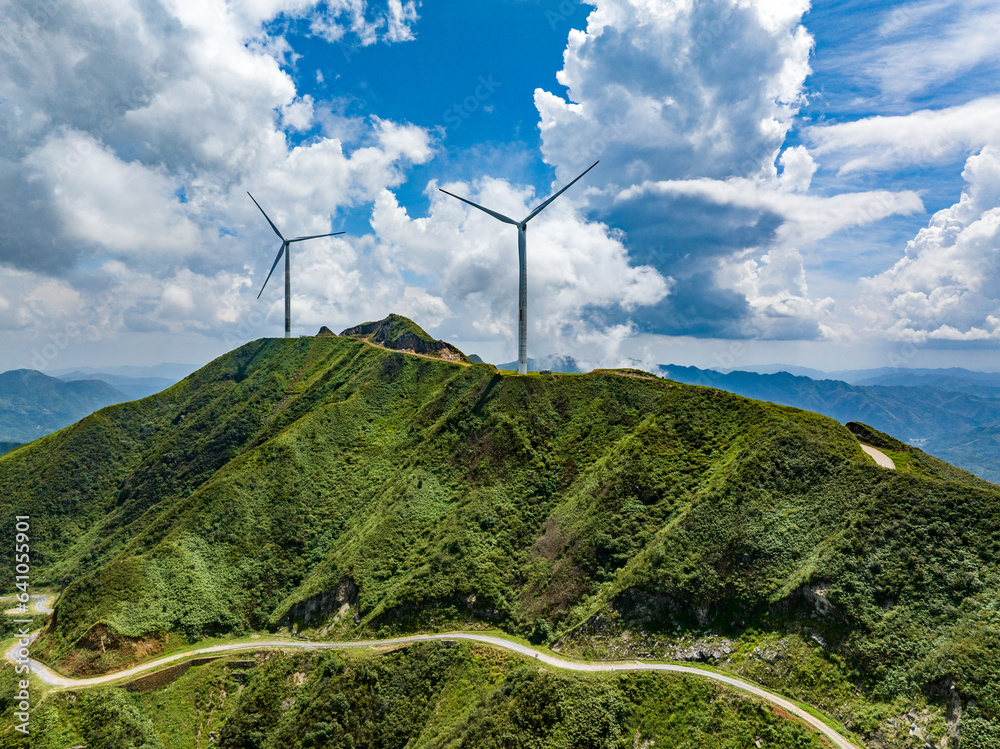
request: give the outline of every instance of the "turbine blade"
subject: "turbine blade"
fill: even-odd
[[[280,237],[284,243],[284,237],[283,237],[280,232],[264,211],[250,193],[248,191],[248,194],[251,198],[255,204],[264,216],[276,234]]]
[[[466,199],[439,188],[440,191],[446,194],[472,206],[486,213],[503,222],[515,225],[518,225],[518,222],[508,217],[486,208]]]
[[[278,253],[267,277],[264,283],[258,296],[258,300],[259,299],[276,266],[281,259],[283,254],[286,250],[287,246],[287,242],[283,242],[283,243]]]
[[[341,235],[346,232],[335,232],[335,233],[320,235],[316,235],[299,237],[288,240],[289,243],[318,238]]]
[[[523,223],[527,223],[563,193],[579,180],[588,172],[596,166],[600,162],[597,161],[576,178],[541,204],[530,213]]]

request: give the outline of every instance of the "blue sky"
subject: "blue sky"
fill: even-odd
[[[589,364],[735,366],[780,362],[831,369],[877,366],[963,366],[1000,370],[1000,175],[999,8],[985,0],[924,0],[882,3],[757,0],[485,0],[478,2],[394,0],[68,1],[42,7],[24,0],[0,0],[0,177],[6,205],[0,212],[0,370],[205,361],[250,339],[282,334],[281,278],[255,299],[278,245],[246,193],[249,189],[288,235],[346,231],[345,236],[298,245],[293,252],[293,333],[344,327],[393,312],[409,315],[434,334],[499,362],[515,357],[516,239],[512,230],[439,193],[440,187],[519,216],[599,158],[602,164],[532,223],[529,235],[529,354],[570,354]]]

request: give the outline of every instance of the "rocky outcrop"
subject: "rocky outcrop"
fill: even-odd
[[[403,316],[391,314],[383,320],[365,323],[347,329],[341,332],[340,336],[361,338],[382,347],[403,352],[435,357],[449,361],[464,363],[472,363],[459,349],[444,341],[434,339],[415,323]]]
[[[314,628],[323,624],[333,616],[342,615],[357,604],[357,588],[351,577],[343,577],[333,590],[323,592],[293,604],[278,623],[278,627],[288,627],[293,630]]]

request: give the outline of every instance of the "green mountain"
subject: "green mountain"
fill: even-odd
[[[961,378],[951,370],[941,370],[939,375],[924,372],[883,375],[868,381],[887,383],[883,385],[863,385],[828,379],[812,379],[783,372],[768,375],[735,370],[724,374],[711,370],[668,365],[663,368],[668,376],[678,381],[715,387],[747,397],[765,400],[821,413],[842,422],[862,421],[908,442],[926,447],[930,451],[991,481],[1000,481],[1000,443],[994,437],[1000,429],[1000,390],[992,385],[997,375],[956,370],[967,375]]]
[[[963,747],[987,747],[1000,719],[1000,488],[861,424],[852,428],[896,460],[896,472],[875,467],[852,431],[827,417],[624,370],[525,376],[395,351],[352,336],[262,340],[244,345],[155,397],[108,408],[0,458],[0,508],[32,517],[32,584],[68,584],[32,653],[69,674],[105,672],[205,637],[289,629],[327,640],[478,626],[501,629],[579,656],[704,660],[821,708],[873,746],[922,747],[964,730]],[[12,547],[0,544],[0,573],[5,588],[12,586]],[[271,725],[255,745],[282,747]]]
[[[75,422],[101,408],[128,400],[127,396],[105,382],[93,380],[65,382],[37,371],[21,369],[0,373],[0,441],[22,443],[31,441]]]

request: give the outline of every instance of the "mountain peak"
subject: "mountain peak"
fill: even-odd
[[[444,341],[434,339],[417,324],[405,316],[390,313],[384,320],[365,323],[346,329],[339,334],[342,336],[362,339],[384,348],[443,359],[449,361],[471,363],[467,356],[456,347]]]

